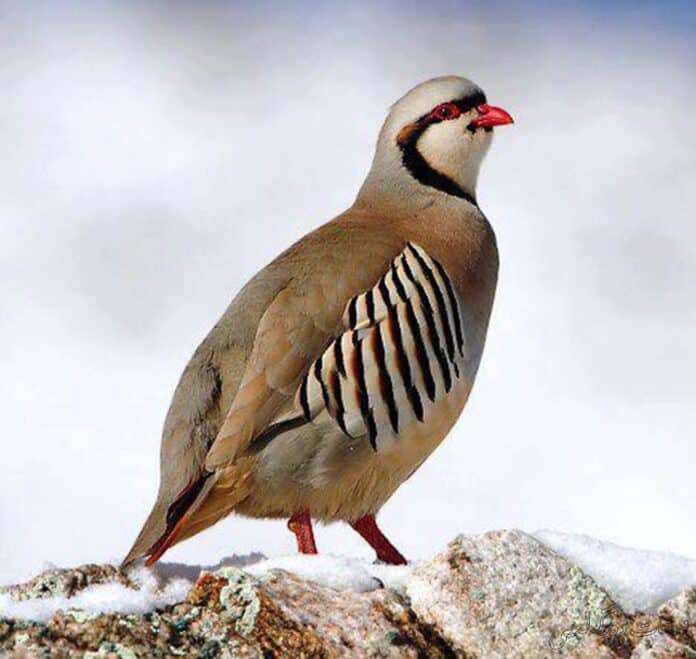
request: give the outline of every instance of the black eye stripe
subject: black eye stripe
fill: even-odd
[[[482,92],[478,92],[474,94],[458,100],[452,101],[460,110],[463,113],[467,112],[474,108],[487,102],[486,95]]]
[[[455,99],[448,102],[459,108],[460,112],[464,113],[468,112],[479,105],[486,103],[486,95],[482,92],[477,92],[460,99]],[[415,122],[419,124],[424,123],[436,123],[444,119],[432,117],[432,109],[421,117]]]

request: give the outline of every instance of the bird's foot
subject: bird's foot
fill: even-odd
[[[288,523],[288,527],[296,536],[298,551],[303,554],[318,554],[316,545],[310,516],[307,511],[300,511],[293,514]]]
[[[350,523],[350,524],[370,545],[376,552],[378,560],[391,565],[406,565],[407,562],[403,555],[397,550],[380,530],[373,515],[368,515]]]

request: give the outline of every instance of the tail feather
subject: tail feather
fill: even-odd
[[[186,521],[186,515],[184,514],[176,523],[174,527],[163,536],[150,551],[151,551],[150,555],[145,562],[145,567],[150,567],[156,563],[161,557],[177,540]]]
[[[146,565],[151,566],[173,545],[186,539],[209,527],[232,512],[238,504],[249,496],[254,485],[253,468],[254,458],[241,459],[237,464],[211,472],[206,472],[192,479],[174,500],[169,504],[160,502],[156,504],[133,547],[120,567],[125,568],[137,560],[147,556]]]
[[[165,504],[158,500],[153,507],[140,532],[128,553],[120,565],[121,569],[125,569],[148,554],[150,550],[165,532],[166,528],[165,518],[166,514]]]
[[[149,556],[146,565],[150,566],[160,558],[165,551],[175,543],[183,528],[186,520],[202,501],[216,479],[210,479],[214,472],[206,472],[198,478],[191,481],[168,508],[165,515],[161,505],[156,504],[132,548],[122,563],[120,568],[124,569],[137,560],[145,556]],[[161,529],[163,519],[166,520],[165,528]]]

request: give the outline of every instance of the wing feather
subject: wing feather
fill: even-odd
[[[303,291],[288,287],[282,290],[268,307],[259,324],[254,347],[239,388],[216,439],[205,460],[209,471],[234,462],[259,436],[267,439],[286,428],[296,428],[301,419],[309,423],[322,414],[330,415],[348,439],[367,438],[375,452],[378,448],[378,438],[398,439],[400,426],[412,419],[425,423],[428,407],[451,390],[454,380],[460,378],[462,349],[460,309],[452,284],[443,266],[418,245],[409,242],[385,267],[374,284],[348,300],[341,309],[327,309],[327,286],[316,286]],[[331,333],[330,313],[342,318],[342,327]]]
[[[367,437],[375,451],[379,449],[379,441],[395,441],[403,424],[410,420],[424,421],[427,406],[449,392],[455,379],[460,377],[461,348],[457,329],[460,318],[459,306],[448,276],[441,264],[431,257],[418,245],[408,243],[373,287],[349,300],[343,316],[345,331],[332,342],[306,372],[295,399],[294,413],[310,422],[324,412],[331,416],[349,439]]]
[[[342,325],[332,334],[328,329],[326,288],[315,287],[303,292],[288,288],[281,291],[262,317],[251,356],[238,391],[220,431],[205,461],[210,471],[232,462],[259,437],[266,439],[285,429],[296,428],[302,419],[308,423],[324,413],[331,417],[349,440],[366,438],[377,452],[380,441],[397,441],[400,427],[412,419],[425,423],[428,407],[450,391],[461,372],[462,347],[460,309],[447,271],[418,244],[409,243],[385,266],[374,284],[348,300],[335,316],[342,318]]]

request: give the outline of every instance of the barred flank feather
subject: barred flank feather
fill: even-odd
[[[367,436],[374,449],[378,450],[379,438],[386,435],[397,439],[402,420],[414,418],[423,423],[428,408],[450,392],[454,379],[458,379],[462,370],[463,343],[461,314],[452,283],[443,266],[418,245],[409,242],[374,288],[352,298],[347,305],[344,315],[345,332],[314,362],[301,383],[296,405],[307,422],[325,410],[349,438]]]

